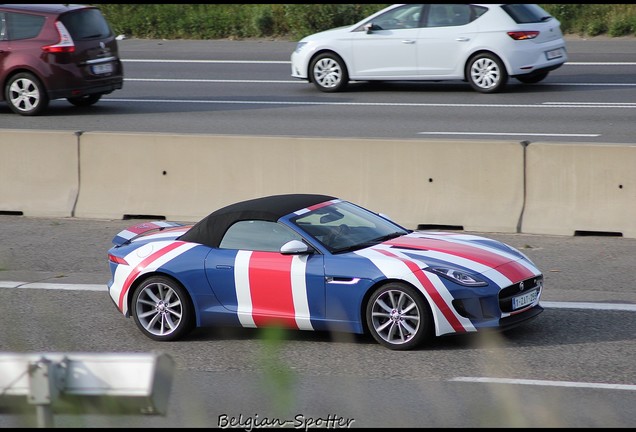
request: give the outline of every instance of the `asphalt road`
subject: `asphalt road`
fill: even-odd
[[[0,128],[84,131],[109,131],[196,134],[210,134],[379,138],[427,138],[600,143],[634,143],[633,126],[636,95],[636,38],[568,39],[569,61],[561,68],[552,72],[545,81],[536,85],[523,85],[513,78],[507,91],[499,94],[486,95],[473,91],[468,84],[460,82],[418,83],[399,82],[379,84],[353,83],[347,91],[335,94],[319,92],[310,84],[291,78],[290,56],[296,42],[267,40],[249,41],[216,40],[208,41],[125,39],[119,43],[125,71],[124,88],[106,96],[92,108],[76,108],[64,100],[53,101],[47,115],[36,118],[20,117],[11,113],[6,105],[0,103]]]

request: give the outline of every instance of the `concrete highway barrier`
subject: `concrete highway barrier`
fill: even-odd
[[[317,193],[337,196],[386,214],[407,228],[454,228],[469,231],[567,235],[598,233],[636,238],[636,145],[536,143],[525,146],[515,141],[406,140],[243,136],[98,132],[20,131],[0,130],[0,212],[29,216],[115,219],[136,218],[195,222],[219,207],[241,200],[272,194],[295,193]]]
[[[527,147],[527,182],[526,203],[522,225],[522,232],[540,234],[573,235],[578,233],[616,235],[632,238],[636,238],[636,146],[613,144],[594,145],[589,144],[533,143]]]
[[[78,194],[78,138],[73,132],[57,131],[0,130],[0,212],[5,213],[37,217],[70,217]]]
[[[140,216],[161,216],[169,220],[196,221],[219,207],[236,201],[272,194],[295,193],[317,193],[337,196],[385,213],[406,227],[415,228],[421,225],[453,225],[467,230],[516,232],[523,202],[523,149],[519,143],[439,140],[407,140],[188,135],[118,133],[84,133],[81,138],[81,188],[75,216],[91,218],[116,218]]]

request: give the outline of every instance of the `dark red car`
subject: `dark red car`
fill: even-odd
[[[2,89],[0,100],[7,102],[12,111],[18,114],[30,116],[41,114],[47,109],[50,100],[66,98],[71,104],[78,106],[90,106],[99,101],[101,97],[123,87],[123,68],[119,56],[117,40],[108,22],[98,7],[86,5],[51,4],[0,4],[0,82]]]

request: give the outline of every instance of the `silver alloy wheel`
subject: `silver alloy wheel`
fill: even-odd
[[[314,80],[322,87],[327,88],[335,88],[341,83],[343,76],[342,66],[334,59],[329,57],[324,57],[316,62],[313,69]]]
[[[496,61],[488,57],[482,57],[471,64],[470,71],[471,80],[478,87],[485,90],[491,89],[498,86],[502,78],[502,72]]]
[[[143,287],[137,298],[135,306],[136,316],[141,326],[149,333],[156,336],[167,336],[178,330],[183,318],[184,310],[184,306],[182,300],[174,289],[165,283],[154,282]]]
[[[417,304],[413,298],[402,290],[387,290],[375,299],[372,308],[372,324],[376,333],[384,340],[393,345],[400,345],[409,342],[419,331],[421,320],[421,313]]]
[[[36,109],[41,100],[41,94],[38,85],[28,78],[19,78],[12,82],[8,91],[8,95],[10,102],[15,108],[21,112],[29,112]]]

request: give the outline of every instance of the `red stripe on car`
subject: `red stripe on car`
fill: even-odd
[[[249,264],[249,276],[252,307],[252,314],[254,322],[257,327],[265,325],[269,326],[278,324],[288,328],[297,328],[292,292],[291,267],[293,255],[281,257],[280,254],[268,252],[252,252]],[[274,315],[282,315],[282,317],[274,317]]]

